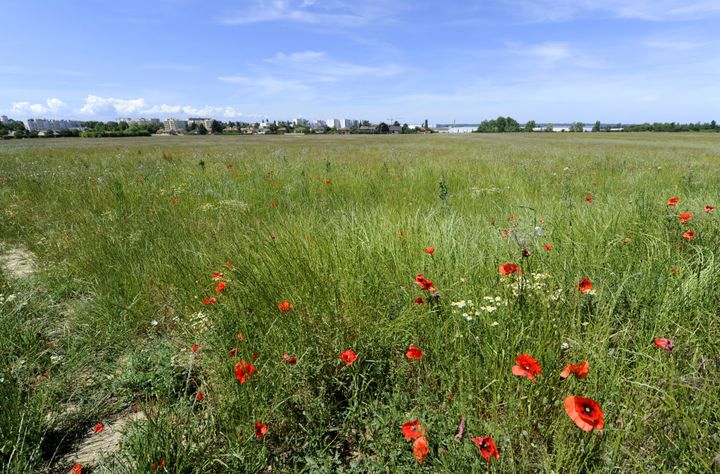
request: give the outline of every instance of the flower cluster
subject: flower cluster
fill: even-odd
[[[577,426],[584,431],[602,430],[604,426],[604,413],[599,405],[595,400],[579,396],[570,395],[565,398],[564,403],[566,413]],[[538,361],[528,354],[521,354],[514,359],[516,364],[512,368],[512,373],[517,376],[526,377],[535,383],[537,375],[542,375],[541,367]],[[572,374],[579,378],[586,378],[589,371],[589,362],[585,361],[577,364],[568,364],[559,376],[564,379]]]

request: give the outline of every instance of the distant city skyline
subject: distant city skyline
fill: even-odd
[[[474,123],[501,115],[525,121],[564,123],[579,121],[589,123],[693,122],[720,119],[720,56],[716,55],[720,41],[720,2],[713,0],[494,0],[486,2],[463,0],[441,4],[435,1],[261,0],[202,2],[191,0],[128,1],[116,3],[82,0],[70,3],[17,2],[2,7],[4,52],[0,64],[0,114],[17,119],[115,120],[120,117],[173,118],[210,117],[225,121],[291,120],[298,117],[325,120],[330,118],[408,123]]]

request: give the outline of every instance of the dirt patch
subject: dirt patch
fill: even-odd
[[[60,463],[62,465],[73,465],[77,463],[87,466],[97,465],[103,457],[106,457],[118,451],[120,447],[120,443],[124,434],[130,426],[133,423],[145,420],[146,416],[143,412],[139,411],[138,412],[125,414],[111,422],[107,422],[102,430],[98,433],[91,433],[79,442],[74,450],[66,455]]]
[[[4,272],[8,277],[17,279],[29,277],[34,273],[35,265],[35,255],[26,249],[20,247],[16,248],[12,248],[3,252],[0,256],[0,264],[2,267]]]

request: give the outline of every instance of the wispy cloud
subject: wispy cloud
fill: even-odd
[[[573,53],[568,45],[564,43],[542,43],[540,44],[532,45],[523,50],[525,54],[546,61],[553,62],[567,59],[573,56]]]
[[[293,80],[275,77],[266,73],[261,75],[253,74],[252,76],[240,74],[238,75],[227,75],[218,77],[218,81],[238,85],[252,91],[254,95],[265,96],[270,96],[282,93],[303,94],[308,95],[311,91],[310,85],[298,80]]]
[[[333,82],[350,78],[378,78],[394,76],[403,71],[402,67],[393,63],[374,66],[334,60],[328,57],[325,52],[311,51],[304,51],[289,54],[277,53],[274,57],[266,59],[265,62],[276,65],[289,72],[310,74],[321,82]]]
[[[311,0],[251,0],[247,6],[241,11],[232,11],[217,20],[221,23],[231,25],[243,25],[268,22],[290,22],[310,24],[320,24],[344,27],[352,27],[364,25],[381,17],[382,9],[376,0],[367,0],[360,2],[338,1],[326,1],[322,3]],[[386,13],[390,7],[385,7]]]
[[[239,74],[222,75],[217,78],[222,82],[240,85],[261,96],[270,96],[284,94],[292,94],[294,98],[308,100],[318,96],[329,87],[335,85],[349,88],[356,87],[359,83],[387,78],[398,75],[406,69],[402,66],[394,63],[373,65],[337,60],[328,56],[326,52],[309,50],[290,53],[278,53],[271,57],[264,59],[261,63],[248,66],[247,71]]]
[[[672,22],[697,20],[720,15],[720,3],[716,0],[636,0],[632,1],[622,0],[527,0],[513,1],[505,0],[514,11],[521,12],[529,21],[540,22],[549,22],[568,21],[579,18],[595,18],[600,17],[629,19],[659,22]]]

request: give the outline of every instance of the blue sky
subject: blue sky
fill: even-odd
[[[407,122],[476,122],[507,114],[521,121],[584,122],[707,121],[720,118],[720,0],[499,0],[487,1],[449,0],[445,2],[422,0],[184,0],[20,2],[0,1],[3,52],[0,56],[0,112],[15,118],[46,117],[113,119],[120,117],[210,116],[225,120],[290,119],[300,116],[319,119],[334,117]]]

